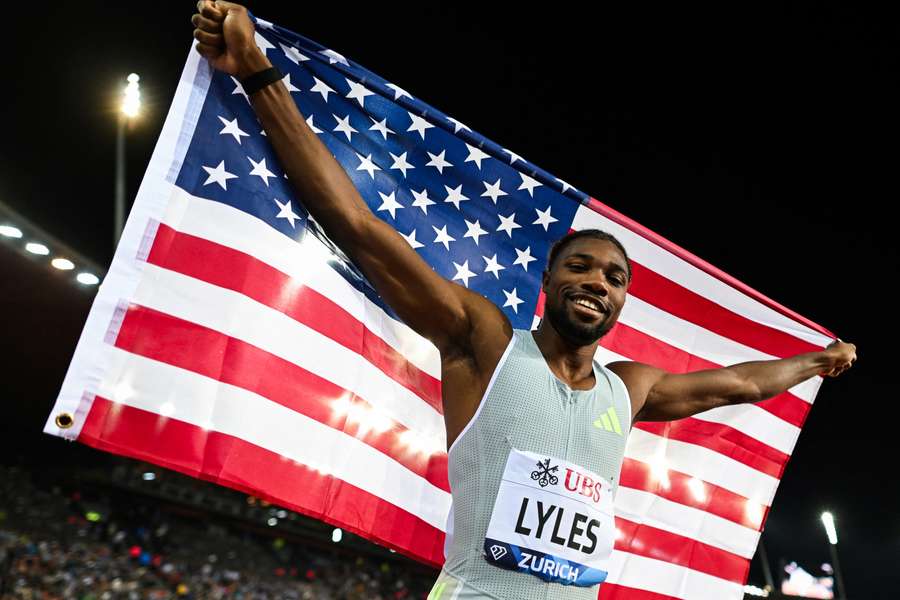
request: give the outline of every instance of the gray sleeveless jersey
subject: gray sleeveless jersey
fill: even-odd
[[[494,373],[475,415],[449,450],[449,475],[453,504],[448,522],[444,572],[429,598],[456,599],[492,598],[506,600],[596,600],[598,587],[579,587],[547,582],[535,576],[493,566],[484,557],[484,542],[501,479],[511,448],[552,456],[572,462],[611,481],[616,489],[630,422],[631,409],[627,390],[619,377],[595,361],[594,370],[596,385],[591,391],[572,390],[552,373],[529,331],[516,330]]]

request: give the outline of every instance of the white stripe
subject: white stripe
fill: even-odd
[[[312,236],[304,237],[310,241],[300,243],[282,234],[259,219],[225,204],[193,196],[180,189],[175,190],[163,222],[178,231],[224,245],[256,258],[330,299],[363,323],[366,327],[420,369],[440,380],[440,354],[433,345],[404,324],[392,318],[331,268],[322,259],[327,250]]]
[[[748,559],[754,556],[759,536],[759,532],[705,511],[668,500],[646,491],[620,486],[616,491],[615,504],[616,515],[637,523],[644,524],[705,543]]]
[[[421,518],[442,531],[450,504],[450,495],[364,442],[251,392],[160,362],[115,348],[113,352],[110,368],[99,389],[99,394],[116,402],[189,423],[196,426],[230,435],[331,475],[381,498]]]
[[[743,586],[708,574],[658,560],[620,551],[614,551],[610,561],[609,581],[616,584],[657,593],[687,600],[695,600],[699,598],[709,598],[717,600],[741,600],[743,596]]]
[[[638,263],[676,283],[748,319],[773,328],[822,347],[831,342],[830,338],[782,314],[674,255],[639,235],[585,206],[580,206],[576,212],[571,229],[599,228],[616,236],[623,244],[630,257]]]
[[[432,407],[356,353],[283,314],[236,292],[215,286],[193,278],[148,264],[145,273],[145,278],[132,297],[135,303],[203,326],[244,341],[293,363],[361,397],[386,416],[423,435],[435,440],[436,446],[444,449],[446,436],[442,416]]]
[[[665,458],[665,466],[669,469],[693,476],[701,480],[726,489],[766,506],[770,505],[778,484],[778,480],[743,463],[701,446],[662,437],[634,427],[627,440],[625,456],[652,465],[657,464],[661,455]]]
[[[620,322],[683,351],[722,366],[729,366],[740,362],[772,360],[779,358],[747,346],[668,313],[636,297],[629,295],[619,318]],[[792,393],[807,402],[812,403],[815,397],[821,378],[817,376],[792,388]]]

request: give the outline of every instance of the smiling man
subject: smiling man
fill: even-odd
[[[477,599],[593,599],[606,576],[614,539],[613,500],[630,425],[637,420],[675,420],[720,406],[764,400],[819,374],[836,376],[851,366],[856,357],[854,345],[836,341],[824,350],[778,360],[745,363],[713,370],[676,375],[635,361],[601,365],[594,359],[600,339],[614,326],[625,303],[632,272],[626,250],[613,236],[598,230],[579,231],[562,238],[552,248],[541,285],[546,295],[545,318],[536,331],[514,330],[503,312],[487,299],[436,274],[393,228],[372,214],[346,174],[309,127],[282,82],[282,76],[254,43],[254,28],[244,8],[233,3],[203,1],[193,19],[198,50],[215,68],[239,78],[298,196],[335,243],[354,261],[388,304],[412,328],[435,345],[441,355],[443,400],[453,506],[447,529],[446,564],[429,598]]]

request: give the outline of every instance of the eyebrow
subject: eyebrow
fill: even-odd
[[[592,263],[595,259],[593,255],[585,253],[573,253],[566,257],[566,259],[575,258],[585,260]],[[627,275],[628,272],[626,268],[619,263],[615,261],[611,261],[611,267],[612,269],[621,271]]]

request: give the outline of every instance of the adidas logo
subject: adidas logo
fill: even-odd
[[[594,427],[605,429],[606,431],[613,432],[618,435],[622,435],[622,431],[620,425],[620,423],[615,410],[614,407],[610,407],[605,413],[601,414],[599,418],[593,422]]]

